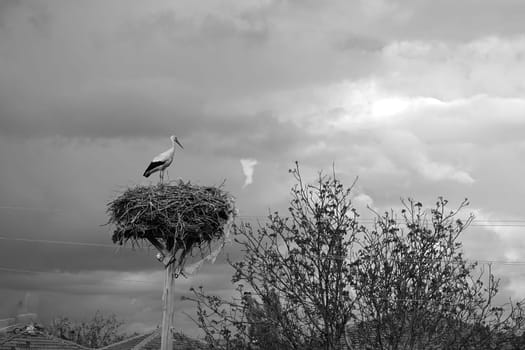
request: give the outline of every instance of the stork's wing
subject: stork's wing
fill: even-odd
[[[164,163],[165,162],[172,157],[173,149],[170,149],[166,151],[159,154],[153,158],[152,163],[156,162],[160,162]]]
[[[172,148],[160,154],[153,158],[153,159],[144,173],[143,176],[147,177],[157,170],[162,169],[162,167],[166,167],[170,165],[173,159],[173,157],[174,149]]]
[[[142,176],[149,177],[156,169],[165,164],[165,162],[159,161],[152,161],[147,168]]]

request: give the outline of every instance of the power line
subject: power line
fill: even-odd
[[[31,270],[16,268],[6,267],[0,266],[0,271],[2,271],[10,273],[33,274],[51,274],[66,275],[71,274],[72,276],[72,273],[65,272],[59,271],[45,271]],[[117,281],[135,282],[138,283],[151,283],[152,281],[132,279],[117,279]]]
[[[24,238],[15,238],[0,236],[0,240],[14,241],[30,243],[39,243],[50,244],[69,245],[86,246],[93,247],[116,248],[116,249],[123,248],[133,248],[128,246],[120,246],[106,244],[92,243],[83,242],[67,241],[47,240]],[[517,261],[495,260],[483,260],[467,259],[467,261],[490,264],[513,265],[525,265],[525,261]],[[349,256],[343,256],[327,254],[323,257],[331,259],[345,259]],[[440,261],[443,259],[433,259],[436,261]]]
[[[118,246],[106,244],[71,241],[47,240],[40,239],[22,238],[15,238],[3,236],[0,236],[0,240],[4,240],[24,242],[35,243],[57,244],[64,245],[68,245],[89,246],[93,247],[116,248],[123,246]]]
[[[525,227],[525,218],[521,219],[498,219],[474,220],[469,226],[487,226],[491,225],[500,226],[508,226]],[[60,212],[64,210],[60,209],[51,209],[44,207],[36,207],[14,206],[9,206],[5,205],[0,207],[0,209],[13,210],[39,211],[46,212]],[[244,219],[268,219],[269,214],[265,215],[250,215],[239,215],[235,218]],[[376,222],[375,218],[362,218],[357,220],[359,222],[372,223]]]
[[[492,228],[497,227],[503,227],[518,228],[525,227],[525,220],[489,220],[491,221],[485,220],[487,221],[475,221],[469,224],[468,227],[488,227]],[[249,221],[255,221],[260,222],[259,219],[268,219],[268,217],[246,216],[247,217],[241,216],[236,217],[241,219],[245,218]],[[358,219],[357,222],[359,224],[373,224],[377,222],[376,220],[372,219]],[[428,223],[423,226],[428,227],[432,227],[432,223]],[[404,222],[398,222],[399,225],[404,225]]]
[[[469,227],[501,227],[518,228],[525,227],[525,219],[505,220],[493,219],[491,220],[475,220],[469,224]],[[63,211],[59,210],[36,207],[10,206],[0,206],[0,209],[4,209],[15,210],[43,212],[58,213]],[[269,219],[268,215],[239,215],[235,218],[241,219],[245,219],[246,221],[257,220],[258,223],[262,218],[265,221]],[[357,219],[357,223],[368,224],[372,224],[377,222],[377,220],[373,218],[365,218],[361,219]],[[283,219],[287,216],[282,216]],[[430,227],[430,224],[426,225]]]
[[[509,265],[525,265],[525,261],[509,260],[501,260],[471,259],[464,259],[465,262],[485,264]],[[327,254],[327,255],[321,257],[323,258],[335,260],[340,260],[350,258],[350,256],[343,256]],[[437,258],[433,259],[426,259],[422,258],[421,261],[424,262],[443,262],[447,263],[448,261],[441,259]],[[412,259],[412,262],[418,262],[418,259]],[[403,261],[407,261],[411,259],[407,259]]]
[[[23,211],[32,211],[51,212],[59,212],[62,210],[55,209],[51,209],[44,207],[37,207],[17,206],[9,206],[3,205],[5,206],[0,206],[0,209],[10,210]]]
[[[134,245],[128,245],[112,244],[114,245],[99,243],[95,243],[72,241],[48,240],[43,239],[21,238],[17,238],[4,236],[0,236],[0,240],[9,241],[21,242],[26,243],[40,243],[47,244],[70,245],[80,246],[95,247],[110,248],[118,250],[121,249],[150,248],[150,244],[145,244],[144,247],[138,244]]]
[[[478,219],[474,219],[473,223],[474,222],[483,223],[495,223],[504,222],[502,223],[508,222],[512,223],[513,222],[521,223],[525,223],[525,219],[485,219],[484,220]],[[236,218],[253,218],[251,219],[259,218],[263,218],[268,219],[270,215],[237,215]],[[357,221],[375,222],[377,218],[373,217],[363,218],[359,217]],[[285,215],[281,215],[282,218],[286,217]]]
[[[66,272],[50,271],[45,271],[29,270],[16,268],[4,267],[0,266],[0,271],[11,273],[34,274],[60,274],[64,275],[71,274]],[[413,301],[430,302],[430,299],[408,298],[381,297],[371,297],[374,299],[381,299],[393,301]],[[142,283],[151,285],[152,281],[150,280],[124,279],[117,279],[117,281],[127,282],[134,283]],[[521,263],[525,264],[525,262]]]

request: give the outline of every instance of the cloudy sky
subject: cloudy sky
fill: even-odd
[[[0,320],[21,311],[36,312],[44,323],[57,314],[82,320],[100,310],[118,315],[132,332],[153,328],[160,322],[160,301],[163,272],[151,249],[114,249],[105,211],[106,203],[128,186],[156,183],[157,176],[145,180],[141,175],[151,158],[169,146],[169,135],[176,134],[186,149],[177,153],[169,175],[204,185],[219,185],[226,179],[225,188],[236,197],[241,220],[254,221],[272,209],[284,209],[293,181],[287,171],[298,160],[306,177],[311,179],[318,170],[330,170],[333,162],[341,179],[349,185],[359,175],[354,201],[359,208],[369,205],[381,211],[398,206],[400,198],[413,197],[430,206],[440,194],[456,205],[467,196],[472,204],[463,214],[475,213],[477,220],[462,237],[469,258],[495,261],[494,270],[502,279],[502,296],[525,297],[524,267],[504,262],[525,260],[523,199],[525,195],[525,26],[522,16],[525,6],[522,0],[407,0],[299,1],[295,0],[205,1],[31,1],[1,0],[0,9]],[[231,274],[222,257],[189,278],[177,281],[177,295],[188,295],[188,288],[201,285],[214,294],[229,295]],[[193,312],[190,304],[178,302],[175,327],[193,335],[197,331],[183,312]],[[235,255],[235,246],[226,250]],[[363,209],[362,217],[372,216]]]

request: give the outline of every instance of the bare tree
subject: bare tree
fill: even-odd
[[[362,231],[361,246],[353,263],[353,289],[356,294],[355,317],[350,333],[359,331],[360,337],[353,336],[354,347],[380,349],[502,349],[515,339],[515,333],[523,329],[523,309],[520,303],[511,303],[504,307],[494,306],[494,298],[498,291],[498,281],[491,272],[490,264],[485,272],[474,262],[470,263],[464,258],[458,237],[473,220],[472,215],[463,221],[457,217],[459,211],[469,203],[465,200],[456,210],[447,210],[447,200],[440,197],[430,212],[424,210],[422,204],[413,200],[405,202],[399,218],[392,212],[379,216],[374,229]]]
[[[233,283],[237,284],[238,297],[228,300],[206,294],[202,289],[193,289],[197,310],[197,324],[204,330],[211,349],[337,349],[343,337],[351,349],[403,350],[408,349],[524,349],[522,333],[525,328],[525,304],[510,302],[504,306],[495,305],[494,298],[498,292],[498,281],[492,273],[465,259],[459,237],[472,221],[472,215],[462,220],[457,216],[468,203],[464,202],[455,210],[447,210],[447,201],[439,197],[434,208],[425,211],[422,204],[413,200],[403,201],[404,207],[398,215],[393,211],[378,216],[373,228],[357,224],[359,218],[350,201],[351,187],[345,188],[334,174],[327,176],[320,174],[313,184],[304,183],[297,165],[291,172],[298,183],[292,188],[288,217],[282,217],[276,212],[269,215],[268,222],[255,229],[247,223],[236,228],[236,241],[244,252],[243,260],[233,263]]]
[[[282,217],[276,212],[270,214],[268,223],[255,230],[249,223],[237,227],[235,241],[241,245],[245,254],[242,260],[232,264],[235,270],[232,281],[241,285],[239,299],[230,302],[207,296],[200,290],[195,290],[199,318],[198,323],[206,332],[209,339],[217,348],[234,346],[270,349],[334,349],[340,341],[352,312],[353,298],[349,295],[350,263],[345,258],[354,244],[357,230],[356,214],[351,205],[350,194],[352,187],[346,189],[335,176],[326,176],[320,173],[314,184],[304,184],[297,163],[295,169],[290,171],[297,181],[291,192],[292,198],[289,209],[289,217]],[[222,342],[215,340],[218,334],[224,338]],[[220,317],[214,319],[209,317],[210,313]]]
[[[50,333],[60,338],[71,341],[90,348],[96,348],[108,345],[124,339],[126,336],[118,331],[123,324],[123,322],[117,319],[115,315],[105,316],[98,310],[90,321],[84,322],[75,322],[66,317],[56,317],[47,328]]]

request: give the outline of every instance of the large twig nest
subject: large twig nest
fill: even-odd
[[[128,189],[114,200],[108,204],[109,223],[115,226],[112,238],[114,243],[121,244],[128,242],[134,244],[152,237],[163,242],[168,249],[181,250],[187,252],[196,247],[201,248],[205,245],[224,238],[228,231],[235,212],[233,197],[219,187],[203,187],[180,181],[175,184],[161,184],[154,186],[138,186]]]

